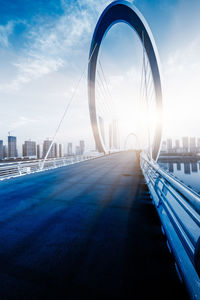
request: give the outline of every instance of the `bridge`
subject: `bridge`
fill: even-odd
[[[151,31],[143,17],[133,5],[125,1],[113,1],[103,12],[98,21],[92,40],[88,63],[88,88],[90,119],[96,146],[100,154],[96,156],[82,158],[51,160],[48,156],[59,128],[68,109],[67,105],[45,158],[40,161],[4,165],[0,169],[0,200],[1,206],[0,225],[0,266],[0,299],[148,299],[190,299],[200,299],[200,196],[161,168],[156,162],[158,158],[162,132],[162,94],[158,55]],[[110,151],[107,146],[102,129],[102,124],[99,118],[98,103],[96,95],[96,72],[99,49],[105,34],[115,22],[125,22],[136,31],[143,47],[143,67],[142,72],[143,100],[149,111],[151,103],[148,95],[153,88],[156,109],[154,135],[148,132],[148,145],[140,151]],[[127,138],[132,135],[139,139],[136,134],[130,133]]]
[[[58,298],[65,294],[65,299],[76,299],[85,298],[90,299],[117,298],[130,299],[139,294],[142,300],[150,295],[156,299],[160,299],[160,293],[164,293],[166,297],[172,298],[175,292],[183,299],[187,299],[185,291],[178,278],[173,260],[167,247],[166,240],[161,231],[160,222],[152,202],[134,151],[128,151],[114,154],[64,167],[13,179],[1,183],[0,199],[1,203],[0,251],[1,267],[0,274],[1,280],[0,299],[29,299],[29,297],[53,299]],[[171,289],[166,289],[166,281]]]

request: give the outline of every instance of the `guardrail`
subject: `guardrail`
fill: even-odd
[[[200,213],[200,199],[199,195],[161,169],[158,164],[141,155],[141,166],[147,185],[148,185],[152,200],[156,208],[162,224],[162,231],[166,234],[168,246],[175,258],[177,271],[181,278],[185,283],[191,299],[200,299]]]
[[[0,164],[0,180],[3,180],[24,175],[56,168],[66,166],[72,164],[78,163],[83,161],[90,160],[101,156],[104,154],[94,154],[96,155],[82,156],[75,156],[68,158],[62,158],[48,159],[44,162],[44,166],[43,164],[43,160],[37,160],[27,161],[23,162],[23,161],[18,162],[4,163]]]

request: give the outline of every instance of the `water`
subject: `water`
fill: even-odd
[[[186,185],[191,188],[200,195],[200,161],[196,159],[192,158],[187,159],[179,157],[177,159],[171,158],[166,159],[159,158],[158,163],[163,169],[171,173]]]

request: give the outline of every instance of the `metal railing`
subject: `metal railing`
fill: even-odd
[[[152,200],[158,212],[162,225],[163,232],[166,234],[169,248],[172,252],[175,258],[177,270],[179,274],[185,283],[190,295],[191,299],[200,299],[200,221],[200,198],[198,194],[194,192],[181,182],[160,168],[159,165],[152,161],[150,162],[147,157],[141,154],[141,166],[147,185],[148,185]]]
[[[83,161],[90,160],[101,156],[104,154],[94,154],[96,155],[80,156],[76,156],[60,158],[56,158],[48,159],[44,162],[42,159],[38,160],[34,160],[15,162],[5,163],[1,163],[0,166],[0,180],[2,180],[33,173],[38,172],[65,166],[72,164],[78,163]]]

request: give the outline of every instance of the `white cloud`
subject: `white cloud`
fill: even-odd
[[[70,8],[68,1],[63,0],[62,3],[64,13],[53,22],[48,22],[32,27],[27,34],[27,40],[26,47],[22,49],[22,53],[17,62],[13,64],[16,69],[17,76],[9,83],[0,86],[0,90],[8,91],[17,90],[29,82],[56,71],[68,63],[68,61],[72,61],[73,52],[77,53],[79,51],[85,46],[85,42],[89,42],[89,37],[95,25],[96,19],[94,12],[97,12],[108,1],[99,1],[98,4],[92,0],[84,1],[84,8],[80,10],[81,2],[73,3]],[[0,39],[5,46],[9,46],[8,37],[11,32],[12,32],[13,22],[9,22],[6,26],[0,28]]]
[[[0,25],[0,46],[3,47],[9,47],[9,36],[12,34],[14,26],[14,22],[11,21],[9,22],[5,25]]]

